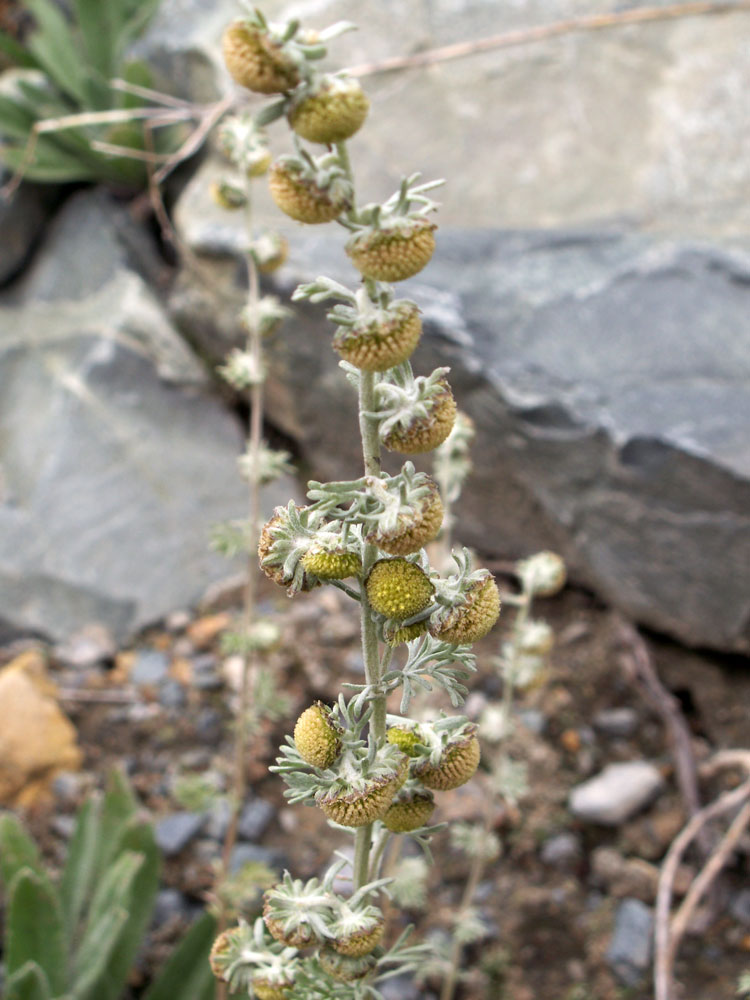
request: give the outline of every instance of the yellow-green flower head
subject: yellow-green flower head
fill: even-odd
[[[293,984],[286,986],[276,983],[261,975],[262,976],[255,976],[252,980],[252,985],[253,995],[259,1000],[286,1000],[290,995],[291,988]]]
[[[426,416],[415,417],[405,425],[397,424],[384,436],[383,443],[387,449],[404,454],[416,454],[432,451],[446,440],[454,425],[457,409],[448,381],[443,378],[440,383],[440,391],[432,396],[428,402],[428,412]]]
[[[421,568],[416,564],[401,558],[379,560],[375,563],[367,579],[366,586],[367,595],[372,608],[378,613],[390,618],[403,621],[424,610],[430,605],[434,592],[434,586]]]
[[[333,339],[333,347],[345,361],[364,371],[382,372],[398,365],[409,358],[418,344],[422,330],[418,309],[413,303],[403,300],[393,303],[379,315],[373,317],[361,317],[351,326],[339,326]]]
[[[295,100],[288,114],[288,120],[294,131],[308,141],[327,144],[344,141],[356,133],[364,122],[369,109],[369,101],[357,80],[325,76],[314,93],[303,93],[300,100]]]
[[[399,727],[392,727],[387,730],[386,737],[388,742],[397,746],[408,756],[413,756],[413,751],[415,746],[420,743],[419,734],[416,729],[407,729]]]
[[[491,575],[488,572],[485,578],[476,580],[464,597],[466,602],[456,606],[446,615],[441,616],[435,623],[430,625],[430,632],[433,637],[442,641],[456,645],[473,643],[484,637],[496,623],[500,612],[500,598],[498,589]]]
[[[438,764],[434,765],[428,760],[414,767],[413,774],[426,787],[436,790],[450,790],[465,784],[473,775],[477,769],[480,759],[480,745],[475,733],[476,727],[472,727],[474,731],[470,729],[459,739],[448,744],[444,749]]]
[[[362,568],[361,558],[356,553],[336,550],[321,544],[313,544],[301,560],[304,569],[322,580],[339,580],[360,575]]]
[[[428,791],[424,790],[404,789],[398,793],[382,820],[387,829],[395,833],[404,833],[411,832],[426,825],[435,809],[434,796]]]
[[[402,643],[409,642],[425,634],[428,628],[428,620],[424,620],[405,627],[384,629],[383,637],[385,642],[390,646],[394,647]]]
[[[323,769],[329,768],[339,755],[341,748],[340,730],[331,717],[329,710],[321,702],[317,702],[302,713],[296,723],[294,731],[294,741],[299,754],[308,764]]]
[[[288,508],[280,507],[275,508],[273,516],[263,527],[260,534],[258,546],[259,565],[267,577],[281,586],[288,587],[294,582],[294,575],[285,569],[283,558],[272,555],[272,547],[277,543],[288,537],[290,533],[290,517]],[[308,591],[319,585],[319,580],[310,578],[307,573],[301,572],[301,583],[298,589]],[[297,514],[304,513],[304,508],[295,507]]]
[[[349,790],[333,788],[323,796],[317,799],[317,803],[328,818],[341,825],[351,827],[358,827],[366,825],[383,816],[390,805],[394,796],[406,779],[408,772],[408,759],[402,756],[395,771],[372,778],[361,787]]]
[[[313,178],[303,176],[302,171],[294,163],[281,160],[273,164],[269,174],[269,186],[272,197],[277,206],[286,214],[297,221],[309,224],[320,224],[332,221],[349,207],[349,199],[338,189],[321,187]]]
[[[274,40],[261,28],[247,21],[237,20],[228,26],[223,35],[223,51],[225,63],[234,80],[242,86],[255,92],[267,94],[285,92],[295,87],[299,81],[299,72],[294,62],[283,50],[280,44]]]
[[[356,958],[340,954],[332,948],[323,948],[318,955],[318,960],[325,971],[333,978],[342,982],[354,982],[367,976],[375,967],[376,963],[374,956],[368,955]]]
[[[210,185],[209,192],[215,204],[224,209],[231,211],[240,209],[246,206],[247,202],[247,198],[243,191],[232,184],[225,180],[213,181]]]
[[[267,904],[264,904],[263,919],[271,935],[279,942],[287,946],[302,949],[317,945],[319,941],[311,926],[303,922],[298,925],[291,930],[286,930],[283,921],[276,918],[269,913]]]
[[[363,926],[348,933],[337,933],[335,938],[331,942],[331,947],[339,954],[355,958],[359,958],[372,952],[375,947],[379,944],[383,936],[385,928],[385,922],[382,915],[378,914],[365,921]]]
[[[427,479],[429,491],[422,499],[415,503],[408,513],[399,517],[399,522],[393,530],[385,531],[380,528],[368,535],[367,540],[374,543],[381,549],[392,555],[403,556],[415,553],[438,536],[444,515],[444,510],[437,485],[433,480]]]
[[[566,569],[565,564],[561,557],[552,551],[543,551],[516,563],[516,572],[528,592],[534,596],[553,596],[563,589],[566,581]]]
[[[363,277],[386,282],[397,282],[415,275],[425,267],[432,257],[435,247],[435,224],[421,216],[414,218],[398,218],[378,229],[365,230],[352,237],[346,247],[346,251]]]

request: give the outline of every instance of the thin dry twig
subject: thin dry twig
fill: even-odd
[[[640,23],[750,11],[750,0],[735,0],[731,2],[713,2],[706,0],[702,2],[679,3],[663,7],[652,6],[567,19],[527,28],[523,28],[472,41],[457,43],[405,56],[398,56],[349,68],[347,72],[359,77],[398,70],[419,68],[437,63],[465,57],[487,51],[520,46],[571,33],[622,27]]]
[[[620,663],[627,678],[661,717],[668,734],[674,757],[677,783],[689,817],[697,814],[701,807],[698,785],[697,770],[689,729],[677,699],[664,687],[656,671],[644,640],[633,626],[619,617],[616,624],[618,639],[624,648]],[[710,841],[704,834],[700,840],[701,847],[707,854],[710,849]]]
[[[654,980],[655,1000],[673,1000],[673,969],[679,943],[695,907],[725,864],[750,820],[750,779],[737,787],[727,792],[694,815],[673,842],[663,864],[658,885],[655,916],[655,945]],[[710,821],[738,807],[743,808],[696,878],[678,913],[679,924],[670,923],[671,904],[675,877],[685,851],[691,843]],[[723,752],[714,759],[714,771],[721,765],[750,767],[750,755],[745,752]],[[686,907],[689,898],[690,906]]]

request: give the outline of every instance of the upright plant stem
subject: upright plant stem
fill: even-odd
[[[369,476],[379,476],[381,471],[380,456],[380,443],[377,420],[370,415],[375,411],[375,377],[373,373],[362,371],[360,375],[359,406],[359,419],[365,474]],[[366,591],[362,586],[361,597],[361,623],[362,645],[366,682],[370,685],[377,685],[381,678],[381,668],[375,624]],[[355,888],[361,887],[368,879],[372,833],[372,823],[358,829],[355,838],[354,880]],[[385,695],[375,696],[371,721],[371,736],[378,744],[384,742],[386,730],[386,712]],[[363,562],[363,577],[367,576],[378,552],[375,546],[368,543],[364,547]]]
[[[260,458],[262,439],[264,396],[262,379],[258,379],[248,390],[249,415],[247,448],[249,460],[248,473],[248,542],[249,552],[243,598],[242,633],[247,640],[256,614],[258,574],[255,557],[258,541],[260,518]],[[220,879],[225,879],[229,873],[232,854],[236,843],[239,817],[247,789],[245,761],[247,745],[247,723],[251,705],[251,696],[257,671],[257,654],[246,642],[243,647],[243,658],[235,723],[232,786],[231,812],[223,847]],[[246,349],[252,358],[255,372],[261,371],[262,347],[260,331],[254,318],[260,294],[258,268],[253,254],[248,251],[247,258],[249,320],[247,328]],[[247,235],[251,242],[253,234],[250,183],[248,179],[245,215]],[[227,921],[226,905],[220,897],[219,932],[224,931]],[[226,996],[226,984],[220,984],[219,1000]]]

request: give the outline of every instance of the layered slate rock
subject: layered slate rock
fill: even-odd
[[[693,645],[740,651],[750,650],[750,338],[750,257],[740,251],[605,232],[541,232],[463,231],[442,229],[431,266],[398,289],[421,305],[426,333],[412,360],[417,374],[448,364],[455,397],[476,423],[475,469],[460,506],[458,536],[487,555],[518,556],[549,546],[567,558],[573,577],[637,620]],[[276,376],[270,384],[270,418],[297,440],[317,479],[350,477],[359,466],[354,393],[338,371],[324,311],[299,306],[296,322],[273,342]],[[219,296],[176,290],[173,306],[192,334],[209,350],[212,333],[228,339],[232,326],[221,302],[229,300],[236,239],[227,235],[222,257],[222,226],[208,219],[201,237],[199,220],[183,203],[179,211],[192,240],[224,285]],[[282,294],[319,273],[356,285],[339,243],[329,237],[291,229],[292,258],[278,279]]]
[[[381,200],[395,190],[402,175],[420,169],[426,179],[445,177],[449,181],[440,193],[443,222],[457,225],[526,227],[584,225],[603,219],[666,232],[744,236],[750,227],[748,131],[746,95],[750,89],[750,55],[747,49],[747,11],[715,16],[673,18],[594,31],[578,30],[516,46],[469,52],[467,57],[361,77],[373,106],[367,123],[351,144],[361,200]],[[260,6],[271,21],[299,18],[303,25],[319,29],[338,20],[354,20],[360,28],[332,42],[326,68],[354,68],[455,44],[482,41],[494,36],[634,6],[585,0],[513,0],[512,4],[472,0],[405,4],[399,0],[267,0]],[[165,86],[200,102],[232,86],[219,60],[222,26],[242,13],[237,0],[163,0],[156,20],[140,47],[144,56],[163,71]]]
[[[201,364],[177,333],[141,273],[158,279],[158,262],[144,237],[125,223],[123,212],[101,195],[90,192],[77,195],[66,204],[24,285],[0,300],[0,636],[32,631],[60,640],[89,622],[101,622],[119,638],[173,610],[195,601],[210,583],[228,575],[227,563],[209,550],[210,527],[223,518],[242,515],[246,493],[235,466],[243,441],[238,422],[212,392]],[[289,485],[280,485],[277,503],[286,497]]]

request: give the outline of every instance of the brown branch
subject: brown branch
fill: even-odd
[[[563,20],[528,28],[517,29],[481,39],[453,44],[405,56],[390,57],[381,61],[350,67],[347,72],[359,77],[398,70],[419,68],[437,63],[465,57],[488,51],[524,45],[571,33],[622,27],[634,24],[701,16],[750,11],[750,0],[736,0],[732,2],[712,2],[708,0],[697,2],[679,3],[664,7],[650,6],[603,14],[597,14]]]
[[[664,687],[656,671],[644,640],[633,626],[623,619],[617,618],[617,635],[624,648],[621,664],[627,678],[659,715],[667,731],[674,758],[677,783],[689,817],[697,814],[701,806],[698,788],[697,769],[689,729],[677,699]],[[701,835],[701,848],[707,853],[711,846],[707,835]]]
[[[738,787],[727,792],[693,816],[671,845],[662,867],[658,885],[655,918],[655,947],[654,980],[655,1000],[674,1000],[673,983],[673,969],[679,938],[675,939],[670,922],[670,915],[674,881],[684,853],[690,844],[711,820],[739,806],[745,806],[740,814],[743,818],[741,825],[735,820],[697,878],[701,883],[696,902],[708,888],[736,843],[750,818],[744,819],[744,815],[750,795],[750,779]],[[692,913],[692,909],[683,916],[684,926]]]

